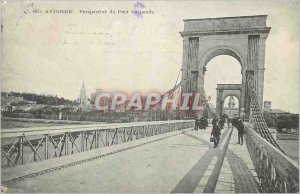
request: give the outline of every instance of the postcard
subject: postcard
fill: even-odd
[[[139,0],[129,1],[1,1],[1,192],[10,193],[290,193],[299,192],[299,0],[230,1],[143,1]]]

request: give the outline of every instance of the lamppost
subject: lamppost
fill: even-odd
[[[205,103],[204,108],[205,111],[203,116],[208,117],[208,105],[209,107],[208,103],[211,99],[211,96],[209,96],[207,100],[205,99],[202,101]]]

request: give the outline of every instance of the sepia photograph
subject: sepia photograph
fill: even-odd
[[[66,0],[62,1],[24,0],[2,0],[1,6],[1,193],[299,193],[299,75],[300,0],[237,0],[144,1],[140,0],[102,1]]]

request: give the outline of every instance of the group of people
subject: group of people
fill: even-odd
[[[238,144],[243,145],[244,126],[243,122],[239,117],[235,117],[232,119],[224,117],[226,116],[221,115],[220,118],[217,117],[213,119],[212,124],[213,125],[211,135],[213,139],[214,144],[214,148],[216,148],[218,145],[220,141],[221,130],[223,129],[225,121],[223,120],[227,120],[227,126],[230,127],[230,123],[232,124],[232,128],[234,127],[237,129],[238,133]]]
[[[206,130],[206,127],[208,127],[208,121],[207,117],[201,117],[200,119],[196,118],[195,121],[195,127],[194,129],[196,130],[201,129]]]

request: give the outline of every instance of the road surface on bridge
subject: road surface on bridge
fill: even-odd
[[[244,178],[240,170],[231,170],[232,166],[237,161],[241,160],[238,154],[233,153],[237,142],[231,136],[236,137],[236,132],[229,128],[223,129],[221,138],[221,142],[218,148],[213,148],[213,143],[209,142],[211,127],[206,130],[202,130],[196,131],[192,130],[138,147],[120,152],[88,162],[73,166],[49,173],[26,179],[17,183],[13,187],[14,191],[27,192],[53,192],[57,193],[66,192],[72,193],[81,192],[154,192],[174,192],[178,193],[209,192],[225,192],[243,191],[241,180],[236,180]],[[237,147],[240,153],[247,156],[247,150],[246,145]],[[231,150],[231,153],[226,152],[228,144]],[[253,182],[245,182],[250,188]],[[240,185],[233,185],[236,181],[240,181]],[[240,165],[238,168],[248,168]],[[227,164],[231,161],[231,165]],[[226,179],[225,184],[223,179]],[[225,154],[224,164],[223,161]],[[247,158],[249,159],[249,153]]]

